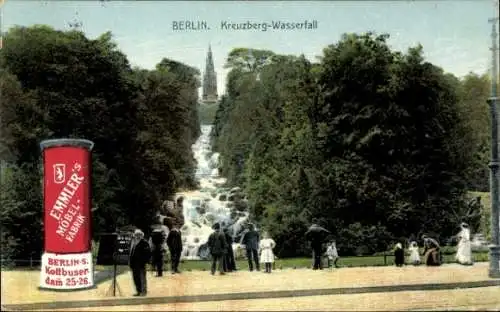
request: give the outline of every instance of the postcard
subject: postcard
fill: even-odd
[[[150,311],[201,311],[482,310],[500,309],[499,164],[498,155],[498,1],[110,1],[3,0],[0,4],[0,124],[1,310]]]

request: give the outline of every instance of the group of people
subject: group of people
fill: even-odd
[[[424,242],[424,250],[423,254],[424,258],[424,263],[429,266],[437,266],[441,265],[442,261],[442,257],[440,251],[440,245],[435,239],[428,237],[425,234],[422,238]],[[419,250],[420,250],[417,242],[413,241],[409,243],[408,251],[410,252],[409,259],[409,263],[415,265],[419,265],[421,261]],[[403,247],[402,243],[396,243],[394,254],[395,260],[394,262],[396,266],[401,267],[405,264],[405,251]]]
[[[456,237],[458,239],[458,243],[455,258],[458,263],[464,265],[473,265],[471,242],[471,235],[469,225],[465,223],[460,224],[461,230]],[[429,266],[438,266],[442,264],[442,257],[439,244],[436,239],[424,235],[422,238],[424,242],[424,252],[423,250],[424,263]],[[409,243],[409,264],[418,265],[421,263],[420,250],[417,242],[413,241]],[[395,266],[403,266],[405,263],[405,254],[404,249],[401,243],[397,243],[394,253],[395,257]]]
[[[263,239],[261,239],[253,224],[249,224],[247,229],[242,236],[241,244],[245,246],[249,270],[253,272],[255,264],[255,270],[260,271],[260,264],[263,263],[265,267],[265,273],[271,273],[274,260],[274,255],[273,250],[277,244],[269,236],[267,232],[264,232]],[[228,231],[222,230],[220,224],[218,223],[213,226],[214,231],[209,237],[208,242],[208,246],[212,257],[211,274],[214,275],[217,269],[222,276],[227,272],[237,271],[232,244],[232,239]]]
[[[160,278],[163,274],[163,269],[165,245],[163,241],[165,240],[170,253],[171,263],[171,270],[172,274],[180,273],[179,266],[182,249],[182,243],[181,232],[175,227],[171,227],[168,234],[165,239],[163,232],[153,232],[151,236],[152,243],[144,238],[144,232],[137,228],[134,232],[130,250],[129,265],[131,269],[134,282],[137,292],[134,296],[143,296],[147,295],[146,267],[152,258],[152,263],[156,270],[156,276]]]
[[[159,218],[153,226],[150,241],[146,241],[144,232],[139,229],[134,231],[130,249],[129,263],[132,273],[133,280],[137,291],[135,296],[145,296],[147,293],[146,268],[147,264],[151,261],[157,273],[156,276],[160,278],[163,274],[164,255],[167,247],[169,251],[171,260],[171,270],[172,274],[180,273],[179,266],[182,250],[182,235],[180,229],[184,221],[171,215],[166,217],[161,223]],[[179,215],[178,210],[182,211],[183,198],[181,196],[177,201],[174,206],[168,209],[169,214]]]
[[[322,261],[322,256],[326,255],[328,262],[327,266],[330,267],[334,266],[337,267],[337,262],[339,258],[336,244],[335,240],[331,239],[329,243],[327,244],[326,253],[323,253],[325,243],[331,235],[331,232],[324,228],[319,225],[316,220],[313,220],[313,224],[309,228],[305,234],[306,239],[310,242],[312,250],[313,256],[313,270],[323,269]]]
[[[173,274],[180,273],[179,266],[182,250],[182,235],[180,229],[171,223],[165,218],[163,224],[156,224],[156,228],[152,231],[150,241],[150,246],[152,250],[152,263],[157,272],[157,277],[162,277],[163,273],[164,256],[167,249],[169,250],[171,261],[171,273]]]
[[[178,225],[169,218],[165,218],[163,224],[155,224],[149,241],[146,240],[144,232],[139,229],[135,230],[131,244],[129,262],[131,268],[133,280],[137,291],[135,296],[145,296],[147,292],[146,267],[150,260],[155,269],[157,278],[163,276],[164,255],[167,247],[169,251],[171,260],[171,273],[174,274],[180,273],[179,269],[179,265],[182,249],[182,237]],[[263,263],[265,267],[265,273],[271,273],[274,260],[274,255],[273,250],[276,244],[265,231],[263,235],[263,239],[261,239],[253,224],[249,224],[247,229],[242,236],[241,242],[245,247],[250,271],[255,270],[260,271],[260,264]],[[207,244],[212,257],[211,272],[213,276],[217,269],[221,275],[237,270],[235,258],[232,246],[232,238],[227,228],[223,228],[218,222],[213,227],[214,232],[209,236]]]
[[[152,255],[152,263],[157,272],[156,276],[161,277],[163,273],[164,253],[167,247],[171,256],[171,270],[172,274],[180,273],[179,265],[182,249],[182,240],[179,223],[172,222],[172,218],[165,218],[162,224],[157,224],[153,230],[149,242],[144,239],[144,233],[138,229],[134,232],[130,254],[130,265],[134,282],[137,290],[136,296],[143,296],[147,294],[146,275],[146,266]],[[259,271],[262,263],[265,267],[265,273],[271,273],[275,258],[273,250],[276,246],[275,241],[264,231],[262,240],[254,224],[248,224],[247,228],[243,234],[240,243],[245,246],[249,271]],[[218,270],[220,275],[237,270],[234,252],[232,246],[233,240],[227,227],[218,223],[213,226],[213,231],[209,237],[207,244],[211,254],[212,260],[210,271],[213,276]],[[306,237],[310,241],[313,252],[313,270],[322,269],[321,257],[326,256],[328,260],[328,267],[338,267],[337,262],[339,258],[335,240],[331,239],[327,245],[326,253],[323,253],[324,242],[330,235],[329,231],[314,223],[306,233]],[[469,226],[462,222],[460,233],[456,236],[459,240],[457,248],[456,261],[461,264],[468,265],[472,264],[472,258]],[[424,242],[424,263],[429,266],[439,266],[443,262],[438,241],[425,235],[422,238]],[[409,246],[409,263],[416,265],[421,264],[418,242],[412,241]],[[397,242],[395,250],[395,266],[403,266],[405,262],[405,252],[402,244]],[[177,204],[182,206],[182,199]]]

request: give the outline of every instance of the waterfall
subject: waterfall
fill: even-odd
[[[178,196],[184,196],[183,214],[185,219],[185,224],[181,229],[183,241],[183,246],[182,259],[189,260],[209,259],[209,251],[206,244],[208,240],[209,235],[213,232],[212,227],[215,223],[223,223],[228,226],[233,239],[238,239],[249,217],[249,213],[247,209],[235,206],[232,199],[242,191],[238,187],[231,190],[220,188],[226,182],[225,178],[219,176],[218,164],[219,158],[218,153],[213,153],[210,144],[210,134],[212,127],[211,125],[201,125],[201,135],[192,147],[195,158],[197,162],[196,177],[200,185],[200,189],[190,192],[177,193]],[[233,249],[237,249],[239,244],[234,242]],[[245,200],[240,201],[245,205],[246,206]]]

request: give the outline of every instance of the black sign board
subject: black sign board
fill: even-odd
[[[118,233],[116,243],[117,241],[116,257],[116,261],[118,265],[127,265],[129,264],[130,250],[133,234],[133,233],[126,232],[124,233]]]
[[[116,246],[116,233],[106,233],[100,235],[99,246],[96,265],[112,265],[115,263],[113,258]]]
[[[121,232],[117,233],[102,234],[100,239],[98,252],[97,259],[97,265],[128,265],[129,260],[130,248],[132,238],[133,234],[129,232]]]

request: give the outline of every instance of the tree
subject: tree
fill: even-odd
[[[305,227],[313,218],[321,221],[338,237],[339,247],[349,253],[372,253],[388,246],[395,240],[425,231],[441,232],[444,236],[454,234],[459,221],[456,216],[467,212],[465,197],[470,168],[474,163],[470,136],[460,106],[459,80],[424,60],[421,46],[410,48],[406,54],[391,51],[386,42],[389,35],[361,34],[346,34],[340,41],[325,48],[319,63],[313,64],[301,57],[274,55],[259,69],[258,80],[245,63],[245,50],[231,51],[232,69],[228,76],[227,92],[217,115],[213,138],[216,150],[221,153],[223,172],[229,175],[229,183],[243,183],[253,211],[261,223],[268,228],[278,243],[303,253],[308,249],[301,236]],[[241,171],[237,171],[234,159],[243,158]],[[246,142],[243,154],[237,147],[239,142]],[[280,255],[291,255],[285,249],[278,251]]]
[[[475,164],[471,167],[469,189],[484,192],[489,190],[489,170],[488,166],[490,154],[491,122],[488,106],[486,102],[490,95],[490,80],[487,75],[478,75],[470,73],[460,81],[460,105],[461,113],[466,124],[471,142],[474,144],[473,148]]]
[[[2,156],[14,168],[10,177],[15,185],[2,199],[2,216],[8,225],[5,234],[13,244],[4,247],[15,257],[27,257],[26,252],[32,249],[35,253],[41,250],[41,228],[39,223],[41,210],[40,159],[39,142],[45,139],[67,137],[89,138],[96,144],[93,153],[93,167],[94,239],[102,231],[114,231],[117,227],[132,224],[148,231],[152,218],[164,199],[176,192],[178,188],[194,187],[195,161],[190,147],[199,134],[197,107],[198,70],[181,63],[165,58],[154,71],[132,69],[126,57],[112,40],[112,35],[108,32],[95,39],[88,39],[79,31],[58,31],[46,26],[37,25],[32,27],[15,27],[9,30],[5,39],[8,44],[0,52],[0,63],[5,70],[0,73],[3,93],[0,105]],[[15,232],[16,221],[26,225],[26,235]],[[14,244],[21,240],[27,247]]]
[[[273,51],[245,48],[234,48],[228,55],[226,62],[225,68],[238,69],[245,72],[256,72],[267,64],[274,55]]]
[[[37,258],[41,255],[42,247],[42,192],[41,188],[42,180],[34,172],[40,172],[36,166],[28,165],[24,165],[21,167],[11,165],[8,169],[8,174],[5,175],[0,186],[0,216],[2,227],[1,247],[2,257],[8,260],[12,260],[16,264],[15,259],[24,259]]]

